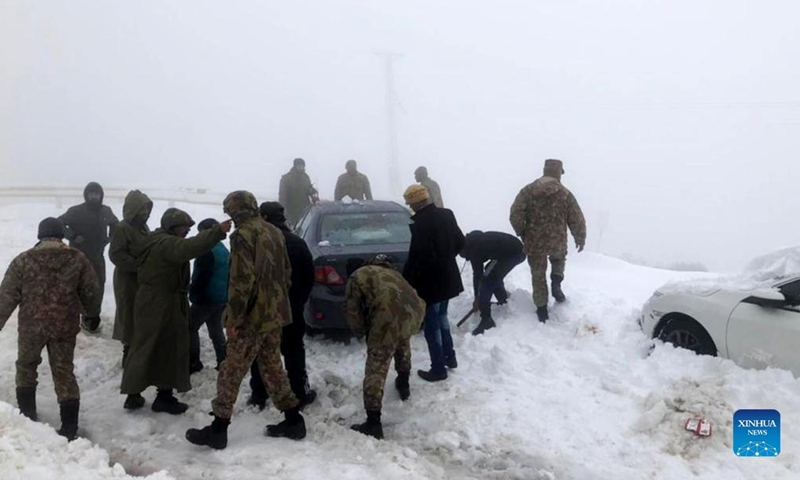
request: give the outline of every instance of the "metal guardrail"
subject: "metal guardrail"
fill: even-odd
[[[42,186],[0,186],[0,199],[6,199],[20,201],[35,199],[44,200],[52,199],[58,208],[63,208],[65,204],[83,201],[84,187]],[[178,188],[172,189],[160,188],[150,189],[140,188],[153,202],[166,202],[171,207],[178,203],[220,206],[227,193],[220,192],[204,188]],[[118,200],[121,204],[131,189],[116,187],[104,187],[105,199]],[[267,195],[259,198],[271,198],[272,196]]]

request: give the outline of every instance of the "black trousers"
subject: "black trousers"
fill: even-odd
[[[293,323],[284,327],[282,331],[281,352],[292,390],[299,399],[305,398],[307,381],[306,358],[304,343],[305,325],[302,308],[300,311],[293,310]],[[252,362],[250,384],[253,397],[257,399],[267,399],[268,395],[258,368],[257,362]]]
[[[485,271],[478,294],[478,302],[479,310],[482,316],[489,316],[491,311],[491,299],[493,295],[501,302],[505,302],[507,293],[504,284],[504,278],[518,265],[524,261],[526,257],[524,253],[520,252],[519,254],[491,261]]]

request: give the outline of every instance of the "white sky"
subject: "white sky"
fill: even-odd
[[[507,209],[519,189],[540,175],[544,158],[563,158],[567,172],[563,180],[581,202],[589,223],[589,249],[616,255],[628,253],[652,262],[700,261],[715,269],[732,269],[766,250],[799,243],[796,217],[800,204],[795,187],[800,169],[800,28],[800,4],[792,1],[719,0],[693,1],[449,1],[198,1],[4,0],[0,5],[0,151],[3,178],[25,183],[82,185],[91,180],[133,188],[172,186],[246,188],[276,196],[277,182],[296,156],[303,156],[324,197],[331,197],[334,183],[348,157],[357,159],[379,198],[402,200],[389,189],[384,68],[375,51],[402,53],[395,66],[399,152],[404,185],[412,182],[415,167],[425,164],[466,231],[476,228],[510,231]]]

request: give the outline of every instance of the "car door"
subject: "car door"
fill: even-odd
[[[783,306],[767,307],[756,305],[753,300],[746,299],[734,309],[729,320],[726,337],[729,357],[738,364],[747,368],[756,368],[777,367],[791,370],[796,376],[800,376],[800,313],[800,306],[787,304]],[[778,286],[779,290],[790,298],[800,298],[800,279]]]

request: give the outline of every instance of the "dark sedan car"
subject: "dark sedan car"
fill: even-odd
[[[305,320],[311,334],[319,330],[349,330],[344,314],[344,300],[346,280],[346,263],[349,258],[369,259],[380,253],[392,255],[396,261],[395,267],[401,270],[407,258],[410,241],[410,212],[398,203],[386,201],[366,201],[357,203],[325,202],[311,206],[297,225],[295,232],[305,240],[312,254],[315,267],[315,283],[305,310]]]

